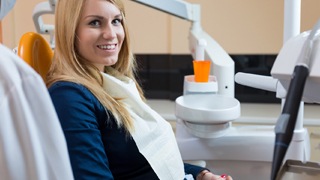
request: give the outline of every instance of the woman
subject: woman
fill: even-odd
[[[144,103],[144,98],[141,88],[135,78],[135,61],[130,48],[128,31],[125,20],[124,8],[121,0],[59,0],[56,7],[55,38],[55,55],[52,66],[47,77],[47,85],[65,134],[74,175],[76,179],[133,179],[149,180],[158,179],[171,180],[184,179],[188,173],[198,179],[222,179],[203,168],[183,163],[170,125]]]

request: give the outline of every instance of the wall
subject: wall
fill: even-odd
[[[239,1],[231,0],[187,0],[188,2],[201,4],[202,10],[202,25],[204,30],[217,40],[226,50],[229,54],[277,54],[282,45],[283,17],[283,0],[243,0]],[[134,52],[142,54],[188,54],[187,39],[190,22],[171,16],[167,14],[128,0],[124,0],[127,11],[129,25],[132,37]],[[29,31],[35,31],[33,22],[31,17],[33,9],[37,4],[46,0],[17,0],[15,8],[3,21],[3,43],[12,48],[17,45],[22,34]],[[320,0],[302,0],[301,15],[301,30],[303,31],[311,28],[320,16]],[[45,17],[45,22],[53,23],[53,16]]]
[[[201,4],[202,10],[202,21],[203,29],[208,32],[211,36],[225,48],[228,53],[233,54],[277,54],[282,45],[283,23],[283,18],[284,0],[243,0],[239,1],[231,0],[188,0],[188,2]],[[146,52],[155,53],[162,53],[183,54],[188,53],[187,39],[190,23],[181,19],[171,16],[159,11],[152,10],[148,7],[128,1],[128,16],[131,23],[131,29],[134,36],[134,44],[135,52],[142,54]],[[317,10],[320,8],[320,1],[314,0],[302,0],[301,9],[301,30],[310,29],[320,16],[320,11]]]

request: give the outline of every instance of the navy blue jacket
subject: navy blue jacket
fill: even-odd
[[[100,179],[107,180],[111,179],[136,180],[156,180],[158,178],[148,162],[139,151],[132,137],[121,128],[118,128],[112,115],[109,111],[105,109],[95,96],[84,86],[70,82],[57,82],[48,89],[57,113],[65,135],[74,176],[76,180],[85,179],[83,180]],[[188,164],[185,164],[185,172],[196,177],[204,168]]]

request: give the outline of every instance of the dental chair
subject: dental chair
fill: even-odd
[[[20,40],[18,47],[17,54],[39,74],[45,82],[46,74],[50,67],[52,61],[53,55],[53,51],[49,44],[43,36],[37,33],[33,32],[28,32],[23,35]]]

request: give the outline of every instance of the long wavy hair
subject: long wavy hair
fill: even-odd
[[[76,42],[76,30],[78,26],[83,9],[86,0],[58,0],[56,5],[55,16],[55,45],[54,56],[51,67],[47,75],[47,87],[50,87],[54,83],[58,81],[67,81],[81,84],[91,91],[94,95],[101,103],[101,104],[113,114],[119,127],[123,126],[128,132],[134,131],[133,120],[123,105],[119,100],[121,99],[114,98],[107,94],[102,87],[103,82],[103,78],[100,71],[92,64],[77,53]],[[122,25],[125,33],[125,38],[118,56],[118,61],[113,65],[111,67],[119,72],[119,74],[124,75],[132,79],[135,83],[139,91],[141,98],[145,100],[142,89],[135,78],[136,72],[136,62],[130,47],[130,42],[128,29],[126,23],[124,6],[121,0],[106,0],[118,7],[123,17]],[[105,72],[116,77],[118,75],[111,72],[109,67],[105,67]]]

